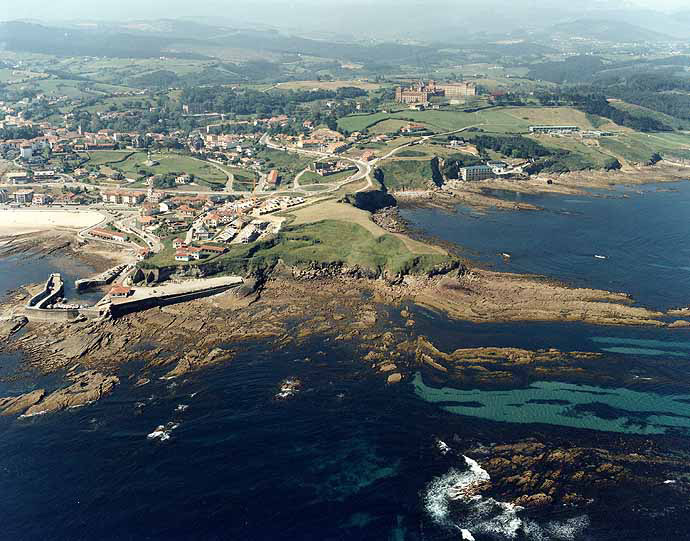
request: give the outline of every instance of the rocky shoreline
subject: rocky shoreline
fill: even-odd
[[[360,270],[332,264],[299,269],[279,265],[268,274],[248,281],[249,286],[215,296],[127,315],[113,320],[38,323],[7,317],[1,329],[9,337],[3,350],[23,352],[25,366],[40,373],[65,373],[66,384],[51,391],[42,388],[0,399],[0,414],[25,418],[87,405],[108,395],[121,381],[115,374],[134,360],[138,367],[128,378],[127,385],[145,386],[155,379],[170,381],[195,377],[210,368],[233,363],[238,349],[257,342],[274,349],[295,348],[317,338],[325,343],[344,344],[353,349],[356,367],[350,378],[373,378],[385,386],[407,381],[420,370],[436,385],[486,389],[525,387],[533,381],[548,379],[577,383],[617,386],[630,385],[631,366],[592,352],[506,348],[462,348],[446,353],[416,331],[415,315],[408,303],[418,304],[467,321],[577,321],[610,325],[667,325],[664,314],[633,306],[627,295],[587,289],[574,289],[535,277],[513,275],[458,266],[435,276],[374,277]],[[560,508],[585,509],[609,494],[639,490],[685,491],[686,484],[664,485],[664,480],[687,474],[687,461],[642,445],[639,437],[627,438],[625,445],[610,440],[595,446],[538,439],[512,441],[506,436],[494,435],[502,444],[486,442],[463,450],[479,461],[492,480],[471,488],[475,493],[531,509]],[[24,302],[28,292],[19,290],[9,297],[3,308],[6,314]],[[653,388],[666,381],[657,373],[636,384]],[[678,380],[674,385],[690,389],[690,381]],[[383,216],[394,227],[395,214]],[[686,311],[677,311],[675,317],[687,317]]]
[[[78,363],[81,368],[94,370],[115,369],[132,360],[147,361],[141,377],[150,377],[149,371],[164,366],[167,370],[166,378],[174,378],[213,365],[229,362],[233,356],[230,345],[255,340],[269,341],[277,348],[295,345],[313,335],[329,335],[335,340],[356,342],[370,368],[383,374],[392,383],[407,378],[421,360],[437,369],[450,359],[415,337],[415,318],[404,308],[409,302],[443,312],[452,317],[474,322],[515,321],[575,321],[606,325],[634,325],[667,326],[664,314],[633,306],[626,295],[587,289],[574,289],[529,277],[459,267],[436,276],[407,276],[395,279],[365,277],[355,269],[338,266],[296,270],[280,266],[264,281],[257,281],[255,290],[248,287],[207,298],[126,315],[115,320],[60,322],[28,322],[15,318],[6,320],[8,329],[24,328],[5,344],[4,350],[24,352],[27,365],[41,372],[61,371]],[[587,353],[559,357],[560,352],[542,353],[513,350],[492,352],[469,352],[476,362],[490,361],[496,365],[516,363],[542,365],[541,374],[569,376],[574,361],[598,358]],[[476,383],[520,383],[499,370],[493,370]],[[397,314],[399,326],[390,325],[391,314]],[[471,381],[458,372],[455,383]],[[23,302],[26,296],[14,296],[10,302]]]
[[[669,183],[688,180],[690,176],[690,168],[672,164],[667,162],[661,162],[653,166],[630,166],[618,171],[581,171],[558,174],[540,174],[524,179],[491,179],[470,182],[452,181],[443,188],[419,192],[396,195],[399,206],[407,207],[437,208],[453,212],[458,204],[463,204],[481,213],[489,209],[535,211],[542,210],[538,206],[522,202],[507,201],[491,194],[494,189],[534,195],[543,194],[593,196],[601,197],[601,194],[595,194],[591,191],[611,190],[616,186],[624,185],[631,187],[657,183]]]

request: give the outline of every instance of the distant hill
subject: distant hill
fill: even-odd
[[[570,37],[580,37],[595,40],[622,43],[628,43],[644,41],[650,42],[669,41],[675,39],[667,35],[619,20],[593,19],[579,19],[574,21],[562,23],[552,26],[549,31],[552,34]]]
[[[136,58],[144,58],[161,56],[166,46],[173,42],[174,38],[133,32],[129,33],[101,28],[91,28],[87,29],[45,26],[39,24],[16,21],[0,22],[0,50],[49,54],[64,56],[94,56]],[[164,53],[168,56],[177,56],[189,58],[204,58],[200,55],[184,53]]]
[[[601,58],[595,56],[585,55],[570,57],[563,61],[544,62],[532,65],[528,74],[528,78],[536,79],[558,83],[578,83],[591,81],[595,74],[604,68],[605,65]]]

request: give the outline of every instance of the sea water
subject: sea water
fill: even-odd
[[[559,539],[684,538],[676,532],[688,531],[686,504],[642,495],[637,509],[619,509],[614,502],[598,502],[584,512],[571,508],[537,515],[493,499],[449,503],[463,482],[485,476],[475,457],[446,451],[534,436],[566,435],[579,446],[598,446],[601,434],[658,439],[675,433],[678,453],[687,451],[690,440],[685,434],[690,407],[683,392],[672,387],[644,388],[538,381],[525,388],[497,391],[442,388],[419,374],[397,386],[388,386],[359,357],[352,343],[325,343],[318,335],[298,349],[273,351],[270,344],[246,343],[232,362],[170,382],[153,377],[149,385],[135,386],[136,365],[122,366],[119,385],[103,400],[82,408],[29,419],[0,418],[0,539],[370,539],[374,540]],[[684,245],[665,237],[684,239],[677,213],[688,196],[687,185],[677,184],[674,192],[647,190],[624,199],[545,196],[534,199],[548,211],[489,213],[486,225],[461,211],[457,215],[419,209],[406,214],[409,220],[472,250],[481,259],[509,271],[533,272],[591,286],[632,291],[639,301],[658,307],[687,305],[687,281],[681,263]],[[444,351],[462,347],[496,346],[601,351],[616,368],[641,377],[663,370],[687,375],[690,332],[682,329],[629,328],[555,323],[472,324],[453,321],[436,312],[409,305],[417,323],[411,335],[423,334]],[[29,281],[39,282],[58,267],[43,260],[27,261],[0,260],[0,287],[5,290]],[[42,385],[54,389],[58,381],[6,378],[22,361],[18,356],[0,355],[3,393],[15,394]],[[286,378],[300,378],[303,386],[287,401],[274,398]],[[514,220],[531,240],[517,244],[518,231],[503,228]],[[505,251],[516,254],[506,267],[495,253]],[[641,235],[649,239],[638,246],[633,240]],[[596,261],[592,255],[601,252],[609,259]],[[560,230],[557,244],[548,237]]]
[[[490,210],[480,213],[459,205],[456,213],[443,212],[436,209],[404,209],[401,214],[413,227],[462,247],[468,256],[492,265],[495,270],[543,275],[579,286],[630,293],[640,304],[658,309],[690,306],[690,226],[688,220],[690,205],[690,181],[621,188],[588,196],[530,195],[504,191],[492,191],[493,195],[506,199],[533,204],[543,209],[539,211],[518,211]],[[504,259],[503,252],[511,255],[510,259]]]

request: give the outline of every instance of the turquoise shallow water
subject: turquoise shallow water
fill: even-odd
[[[540,423],[579,428],[635,434],[661,434],[677,429],[686,434],[690,434],[690,395],[677,395],[665,396],[653,393],[639,392],[623,388],[613,389],[582,385],[574,385],[556,382],[534,382],[527,388],[502,391],[463,390],[448,388],[434,388],[426,385],[421,374],[417,373],[412,382],[416,395],[428,402],[438,404],[448,412],[504,422],[519,423]]]

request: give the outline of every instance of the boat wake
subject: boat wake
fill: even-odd
[[[478,535],[496,539],[527,539],[535,541],[575,541],[589,525],[589,518],[585,515],[562,521],[551,521],[543,523],[521,516],[523,508],[507,502],[502,502],[478,494],[480,487],[490,481],[490,475],[475,461],[463,455],[467,468],[463,471],[452,469],[444,475],[435,479],[427,486],[424,498],[425,509],[434,522],[443,527],[459,530],[463,540],[472,540]]]

